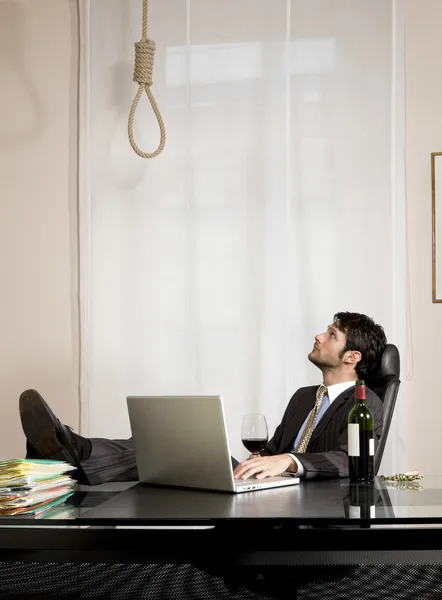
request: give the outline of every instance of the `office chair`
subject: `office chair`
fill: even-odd
[[[385,348],[380,361],[366,377],[365,382],[367,386],[379,396],[383,403],[383,428],[382,435],[379,441],[375,457],[375,474],[378,472],[383,455],[394,410],[397,396],[400,384],[400,360],[398,348],[392,344],[388,344]]]

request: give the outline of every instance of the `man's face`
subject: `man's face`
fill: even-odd
[[[337,368],[341,365],[342,361],[341,357],[346,343],[346,336],[343,332],[339,330],[335,323],[328,326],[327,331],[315,336],[315,342],[312,351],[309,353],[308,358],[311,362],[320,368]]]

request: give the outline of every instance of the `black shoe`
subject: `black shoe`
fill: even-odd
[[[67,427],[61,423],[41,396],[36,390],[25,390],[20,396],[19,408],[22,427],[27,440],[27,455],[32,454],[31,458],[40,458],[65,461],[78,468],[82,459],[87,458],[83,456],[83,448],[87,446],[86,442],[90,445],[89,441],[74,433]]]

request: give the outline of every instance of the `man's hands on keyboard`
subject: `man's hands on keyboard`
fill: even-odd
[[[266,477],[277,476],[282,474],[287,471],[295,473],[297,469],[297,465],[288,454],[281,454],[281,455],[249,458],[241,463],[235,468],[234,473],[235,479],[248,479],[254,477],[257,479],[262,479]]]

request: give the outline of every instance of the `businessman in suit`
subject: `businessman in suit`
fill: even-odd
[[[237,464],[234,472],[236,478],[247,478],[251,476],[261,478],[287,472],[308,478],[317,476],[332,477],[346,477],[348,473],[347,442],[347,417],[354,403],[355,380],[364,378],[379,360],[386,345],[386,339],[383,329],[367,316],[356,313],[340,312],[335,315],[332,323],[325,332],[315,336],[314,346],[307,358],[322,371],[323,385],[300,388],[291,399],[280,424],[260,457],[252,458]],[[44,400],[36,390],[26,390],[21,394],[19,404],[22,426],[26,437],[27,457],[64,460],[77,467],[76,477],[79,482],[91,485],[112,481],[132,481],[138,479],[134,449],[132,440],[111,440],[100,438],[86,438],[77,434],[61,423]],[[382,402],[371,390],[367,390],[367,404],[374,415],[376,439],[380,437],[382,429]]]
[[[354,405],[355,381],[366,377],[380,359],[387,343],[384,329],[364,314],[342,312],[335,315],[332,323],[324,333],[316,335],[313,347],[307,358],[322,371],[323,384],[301,388],[291,398],[280,425],[260,456],[247,459],[235,468],[235,477],[240,478],[273,476],[285,472],[308,478],[319,476],[328,477],[348,477],[348,453],[347,426],[348,414]],[[374,392],[367,388],[366,403],[374,416],[375,434],[375,445],[381,436],[383,419],[382,402]]]

